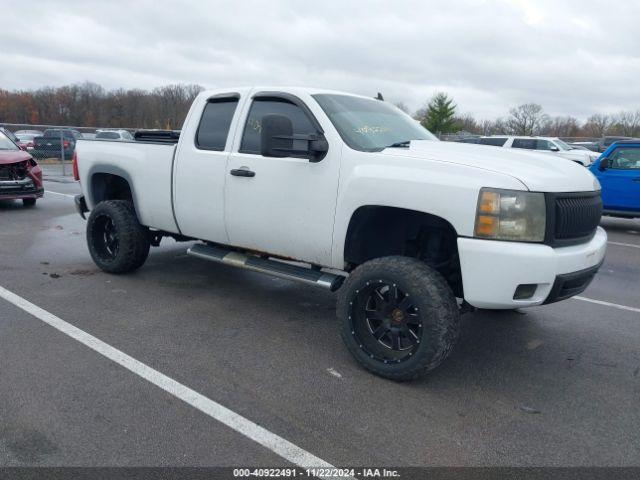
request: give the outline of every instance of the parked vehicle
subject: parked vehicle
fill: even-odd
[[[603,214],[613,216],[634,218],[632,217],[640,217],[640,141],[625,141],[614,143],[605,151],[599,160],[590,169],[602,186]]]
[[[44,132],[39,130],[19,130],[15,132],[15,134],[18,138],[21,135],[33,135],[34,137],[39,136],[43,136]]]
[[[537,137],[515,136],[491,136],[489,137],[481,137],[479,144],[501,146],[507,148],[516,148],[530,150],[535,150],[542,153],[550,154],[571,160],[584,166],[588,166],[599,157],[599,153],[575,149],[556,137]]]
[[[480,138],[478,137],[463,137],[465,138],[460,138],[455,140],[456,142],[463,143],[478,144],[480,140]]]
[[[0,200],[21,199],[25,207],[31,207],[35,205],[37,199],[43,196],[44,191],[42,177],[42,171],[30,154],[22,150],[2,132],[0,132]]]
[[[577,145],[572,143],[570,144],[566,144],[573,150],[592,151],[594,151],[587,147],[582,145]]]
[[[180,240],[201,240],[187,250],[195,257],[309,283],[338,292],[338,313],[344,342],[357,361],[372,372],[396,380],[414,379],[437,367],[451,351],[460,330],[460,312],[473,308],[510,309],[560,301],[585,290],[604,258],[607,236],[599,226],[601,195],[593,175],[573,162],[561,162],[544,154],[513,149],[484,148],[452,142],[441,142],[401,110],[383,101],[348,94],[301,88],[241,88],[203,92],[195,99],[179,136],[173,132],[147,132],[136,142],[78,141],[74,170],[83,188],[75,203],[82,216],[88,211],[87,244],[95,264],[108,273],[126,273],[143,266],[151,247],[167,236]]]
[[[592,141],[581,141],[579,142],[569,142],[568,145],[573,148],[576,149],[586,149],[591,151],[600,153],[600,146],[598,142]]]
[[[77,140],[82,138],[82,134],[76,130],[70,129],[59,129],[49,129],[45,130],[43,136],[34,138],[34,147],[32,154],[37,158],[61,158],[64,154],[64,159],[71,159],[75,150]]]
[[[606,151],[613,143],[623,141],[638,140],[631,137],[621,136],[604,136],[599,143],[599,151],[602,153]]]
[[[30,151],[34,149],[34,140],[37,135],[36,134],[22,133],[16,133],[17,144],[22,150]]]
[[[127,140],[135,140],[132,134],[126,130],[120,129],[100,129],[102,130],[97,130],[94,139],[105,140],[118,140],[122,141]]]

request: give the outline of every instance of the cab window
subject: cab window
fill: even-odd
[[[204,109],[196,135],[196,145],[198,149],[217,151],[223,151],[225,147],[232,119],[238,103],[238,98],[224,98],[210,99]]]
[[[287,116],[291,120],[293,128],[293,134],[308,135],[318,133],[316,129],[307,115],[300,107],[286,100],[275,97],[267,97],[263,98],[256,98],[253,102],[247,118],[240,147],[239,152],[243,153],[260,154],[261,150],[261,143],[262,119],[265,115],[276,114]],[[294,140],[294,148],[303,147],[295,144]]]

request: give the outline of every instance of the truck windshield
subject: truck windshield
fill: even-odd
[[[410,140],[437,140],[437,138],[408,115],[391,105],[380,100],[337,94],[317,94],[313,96],[327,115],[347,145],[355,150],[366,151],[379,151],[391,146],[397,147],[406,146]]]

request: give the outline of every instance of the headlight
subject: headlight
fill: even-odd
[[[489,239],[536,242],[542,242],[545,236],[546,214],[545,198],[543,193],[508,190],[485,188],[481,188],[478,201],[474,233],[476,237]]]

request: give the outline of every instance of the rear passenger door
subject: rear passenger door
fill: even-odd
[[[234,132],[239,100],[239,94],[231,93],[214,96],[205,100],[204,107],[194,108],[194,112],[200,112],[201,116],[197,119],[189,118],[185,123],[186,129],[182,130],[174,170],[174,209],[177,223],[182,234],[200,239],[223,243],[229,243],[224,224],[224,187],[226,179],[226,165],[232,141],[230,132]]]

